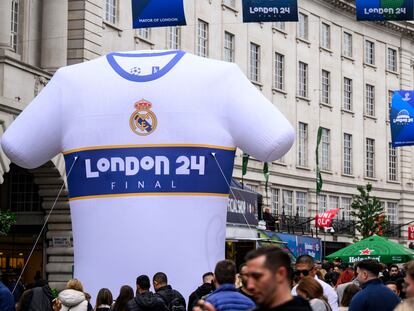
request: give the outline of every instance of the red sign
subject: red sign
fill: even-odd
[[[315,223],[317,228],[326,228],[331,226],[331,223],[334,217],[336,216],[340,209],[338,208],[330,210],[329,210],[325,212],[317,214],[315,218]]]
[[[414,224],[412,224],[408,226],[408,240],[414,240]]]

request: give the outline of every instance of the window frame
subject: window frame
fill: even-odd
[[[349,78],[345,77],[343,79],[343,109],[347,111],[353,111],[353,80]],[[349,84],[347,83],[348,81],[349,83]]]
[[[201,19],[197,19],[197,55],[203,57],[208,57],[209,55],[209,23]]]
[[[225,30],[224,37],[224,60],[228,62],[235,62],[235,36],[233,33],[226,31]],[[227,40],[228,38],[229,36],[231,40]]]
[[[308,165],[308,141],[309,132],[308,128],[309,128],[308,124],[303,122],[299,122],[298,125],[298,139],[297,160],[297,165],[301,167],[307,167]]]
[[[375,140],[371,138],[366,138],[365,141],[365,177],[370,178],[375,178]]]
[[[330,50],[331,48],[331,27],[328,23],[324,22],[322,22],[321,25],[321,36],[320,45],[322,48]]]
[[[353,151],[352,153],[353,147],[353,138],[352,134],[344,133],[343,138],[343,174],[348,175],[352,175],[353,173]],[[346,139],[349,138],[348,140]]]
[[[365,40],[364,53],[364,58],[365,64],[373,66],[375,66],[375,42],[367,39]]]
[[[118,21],[118,4],[119,6],[118,0],[105,0],[105,22],[107,22],[115,25]]]
[[[297,37],[299,38],[308,41],[309,37],[309,20],[308,15],[305,14],[301,12],[299,12],[298,17],[298,21],[297,26],[298,24]]]
[[[303,62],[299,61],[298,68],[298,96],[305,98],[309,97],[308,96],[308,76],[309,72],[308,68],[308,64]]]
[[[330,83],[330,72],[326,70],[322,69],[321,74],[321,103],[328,105],[330,105],[330,88],[331,90]]]
[[[260,71],[261,61],[261,46],[253,42],[250,42],[249,49],[249,77],[251,81],[255,82],[260,83],[261,79],[260,74],[261,76],[261,69]]]
[[[275,63],[274,88],[280,90],[285,90],[285,57],[282,53],[275,52]]]
[[[342,55],[346,57],[351,58],[353,57],[353,35],[350,33],[346,31],[344,31],[343,34],[343,44]],[[347,38],[351,39],[348,41],[345,39]]]
[[[370,84],[366,83],[365,86],[365,115],[372,117],[375,117],[376,110],[375,103],[375,85]]]

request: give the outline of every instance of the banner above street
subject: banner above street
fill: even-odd
[[[392,100],[392,104],[390,116],[391,133],[392,137],[392,143],[393,147],[398,147],[403,146],[414,145],[414,118],[413,120],[414,112],[414,91],[395,91]]]
[[[297,0],[242,0],[243,8],[243,22],[266,22],[289,21],[298,21],[298,7]]]
[[[133,28],[139,28],[160,27],[173,26],[186,25],[183,0],[132,0]]]
[[[396,20],[414,20],[414,13],[413,4],[414,0],[356,0],[357,18],[358,21],[373,21]]]

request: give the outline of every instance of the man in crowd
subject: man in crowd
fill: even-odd
[[[242,285],[238,290],[239,292],[249,298],[254,302],[255,302],[254,298],[251,292],[249,290],[248,292],[247,285],[248,276],[247,274],[248,272],[246,263],[244,263],[240,265],[239,271],[239,275]]]
[[[14,302],[14,298],[10,291],[1,281],[1,269],[0,271],[0,310],[3,311],[14,311],[15,309]]]
[[[299,280],[308,275],[316,279],[321,285],[323,289],[324,295],[327,297],[329,305],[331,306],[332,311],[338,311],[339,309],[338,304],[338,300],[337,295],[334,289],[328,284],[321,280],[317,278],[316,273],[316,269],[314,265],[314,262],[312,257],[308,255],[302,255],[297,258],[295,265],[295,275]],[[297,296],[296,290],[297,286],[292,289],[292,295]]]
[[[414,298],[414,261],[410,261],[410,262],[406,264],[406,271],[405,284],[406,286],[405,291],[407,298]]]
[[[389,282],[385,282],[387,283],[385,284],[387,288],[388,288],[393,292],[399,297],[400,297],[400,293],[401,291],[398,285],[395,281],[387,281]]]
[[[381,265],[376,260],[370,259],[366,259],[356,264],[358,276],[357,277],[362,287],[362,291],[358,292],[352,299],[349,307],[349,311],[392,311],[399,304],[400,300],[392,291],[385,286],[379,278],[379,273],[381,270]]]
[[[262,248],[249,252],[246,257],[247,261],[247,276],[248,274],[247,288],[253,295],[258,306],[254,311],[312,311],[307,301],[299,297],[293,297],[290,291],[291,277],[291,262],[288,255],[278,248],[274,247]],[[210,304],[200,300],[199,305],[194,311],[208,310],[209,311],[215,311],[215,307]]]
[[[236,267],[233,261],[229,260],[222,260],[217,263],[215,268],[214,275],[214,279],[215,285],[217,289],[211,294],[206,298],[206,301],[212,304],[218,311],[223,310],[249,310],[255,307],[255,305],[253,301],[247,297],[238,292],[234,284],[236,276]]]
[[[163,300],[151,292],[149,291],[150,287],[150,281],[149,277],[145,275],[140,275],[142,276],[137,277],[136,283],[137,289],[137,293],[136,297],[129,301],[126,307],[126,311],[169,311],[166,306]]]
[[[172,310],[177,311],[186,311],[186,305],[185,300],[181,294],[176,290],[172,289],[172,288],[168,283],[167,275],[162,272],[157,272],[153,277],[153,286],[157,296],[161,298],[165,303],[170,311]]]
[[[203,284],[197,288],[194,292],[190,294],[188,302],[188,311],[192,311],[193,308],[197,302],[197,301],[210,294],[215,290],[214,283],[213,285],[214,279],[214,274],[211,272],[207,272],[202,276]]]

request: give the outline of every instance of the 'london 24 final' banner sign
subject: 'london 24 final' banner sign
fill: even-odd
[[[297,0],[243,0],[243,22],[263,22],[286,21],[298,21],[298,9]]]
[[[183,0],[132,0],[133,24],[133,28],[163,27],[168,26],[186,25]]]
[[[357,20],[361,21],[364,20],[372,21],[395,20],[413,20],[414,16],[414,12],[413,5],[414,0],[356,0],[357,16]]]
[[[390,115],[390,119],[392,139],[392,145],[395,147],[405,146],[410,145],[414,145],[414,91],[395,91],[393,97],[392,102],[392,106]]]

